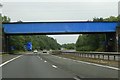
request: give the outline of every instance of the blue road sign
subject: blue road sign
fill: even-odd
[[[27,42],[26,47],[27,50],[30,51],[32,50],[32,42]]]

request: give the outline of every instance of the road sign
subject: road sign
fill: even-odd
[[[27,42],[26,47],[27,50],[30,51],[32,50],[32,42]]]

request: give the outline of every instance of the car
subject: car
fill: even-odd
[[[43,53],[47,53],[47,51],[43,51]]]
[[[42,53],[48,54],[48,51],[47,50],[43,50]]]
[[[38,51],[36,50],[32,51],[35,53],[38,53]]]

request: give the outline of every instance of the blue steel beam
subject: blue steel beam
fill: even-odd
[[[116,32],[116,27],[118,23],[116,22],[24,22],[20,23],[4,23],[3,25],[5,34],[28,34],[43,33],[96,33],[111,32]]]

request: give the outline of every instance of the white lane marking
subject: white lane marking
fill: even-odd
[[[52,66],[53,68],[57,68],[57,66],[53,65]]]
[[[57,68],[57,66],[53,65],[52,66],[53,68]],[[38,58],[40,58],[39,55]],[[43,61],[46,62],[48,61]],[[41,59],[42,61],[42,58]]]
[[[43,61],[46,62],[48,61]]]
[[[38,56],[38,59],[39,57],[42,61],[42,58]]]
[[[24,55],[19,55],[21,56],[18,56],[7,61],[1,64],[0,63],[0,67],[1,67],[10,62],[16,59],[21,57],[22,56]]]
[[[120,70],[119,68],[109,66],[103,65],[92,63],[81,61],[71,59],[67,58],[64,58],[60,57],[63,59],[71,60],[77,62],[83,63],[86,64],[90,64],[96,66],[107,68],[116,70]],[[54,56],[59,58],[59,57],[54,55]]]
[[[38,58],[40,58],[39,55]]]

